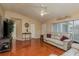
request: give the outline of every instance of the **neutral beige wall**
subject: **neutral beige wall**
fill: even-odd
[[[38,20],[33,19],[29,18],[28,17],[18,13],[11,11],[5,11],[5,18],[10,18],[21,19],[22,21],[22,33],[26,31],[25,28],[24,24],[27,22],[30,24],[35,24],[35,31],[36,29],[35,33],[35,37],[38,38],[40,37],[41,31],[41,22]]]
[[[2,16],[4,16],[4,12],[5,12],[2,6],[0,4],[0,16],[4,17]]]
[[[59,18],[57,17],[58,18],[53,18],[49,20],[47,20],[44,22],[47,26],[46,31],[48,32],[46,33],[51,33],[51,26],[53,23],[57,23],[66,21],[75,20],[79,19],[79,12],[72,14],[70,18],[65,19],[61,20],[56,20]]]
[[[4,11],[1,5],[0,6],[0,38],[4,36],[2,35],[3,33],[3,21],[2,23],[4,15]]]
[[[0,6],[0,21],[2,21],[4,16],[4,11],[1,5]]]

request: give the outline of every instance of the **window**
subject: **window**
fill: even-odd
[[[53,27],[53,31],[51,32],[55,31],[53,32],[57,32],[57,24],[54,24]]]
[[[74,39],[72,40],[79,42],[79,20],[75,20],[77,21],[69,21],[60,23],[52,24],[53,25],[52,28],[53,26],[53,31],[51,32],[64,33],[69,33],[70,35],[70,39]]]
[[[77,21],[74,21],[74,36],[73,34],[74,38],[74,42],[75,41],[79,42],[79,20],[75,20]]]
[[[69,22],[65,22],[63,23],[53,24],[53,32],[57,32],[62,33],[67,32],[67,33],[72,30],[70,29],[71,23]]]
[[[62,25],[62,32],[67,32],[68,34],[68,28],[69,24],[68,26],[67,22],[63,23],[61,23]]]

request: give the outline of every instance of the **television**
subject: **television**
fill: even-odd
[[[3,37],[3,22],[4,21],[0,20],[0,39],[4,38]]]
[[[7,38],[8,36],[8,23],[5,21],[3,21],[3,38]]]

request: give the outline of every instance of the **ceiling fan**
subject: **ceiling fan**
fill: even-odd
[[[47,5],[43,3],[44,4],[40,4],[36,5],[38,4],[32,5],[31,6],[36,8],[40,8],[40,15],[43,16],[47,14],[48,13],[47,10]]]
[[[47,14],[47,6],[43,4],[41,4],[41,10],[40,15],[43,16]]]

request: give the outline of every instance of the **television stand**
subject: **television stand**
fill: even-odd
[[[11,49],[11,40],[9,39],[1,39],[0,42],[0,52],[10,51]]]

